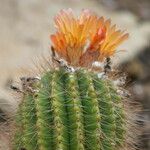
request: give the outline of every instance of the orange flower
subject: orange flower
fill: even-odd
[[[87,66],[91,65],[94,61],[103,61],[104,59],[105,58],[113,56],[116,51],[117,46],[121,44],[122,42],[128,38],[128,35],[121,31],[116,29],[116,25],[111,26],[111,22],[110,20],[106,20],[102,17],[99,18],[99,17],[92,12],[88,10],[83,10],[81,13],[80,17],[75,17],[72,10],[70,9],[66,9],[68,10],[61,10],[58,15],[57,14],[54,20],[55,20],[55,25],[57,30],[56,33],[50,36],[55,52],[61,57],[65,59],[70,65],[75,66]]]

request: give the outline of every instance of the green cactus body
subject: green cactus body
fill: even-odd
[[[126,119],[124,114],[124,110],[121,98],[111,84],[111,81],[99,79],[96,74],[83,70],[78,70],[72,73],[68,72],[63,69],[60,69],[45,73],[39,82],[35,84],[33,88],[39,92],[32,93],[30,92],[25,92],[24,97],[19,107],[17,115],[16,124],[17,128],[14,140],[14,150],[23,150],[21,149],[30,150],[119,150],[123,146],[125,142],[124,138],[126,133]]]

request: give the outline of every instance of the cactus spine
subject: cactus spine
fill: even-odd
[[[23,99],[19,107],[17,115],[16,128],[17,128],[14,140],[14,150],[19,150],[23,149],[28,150],[97,150],[119,150],[123,146],[125,142],[126,126],[126,119],[122,102],[120,97],[117,93],[113,86],[111,85],[111,81],[99,79],[96,74],[81,69],[72,73],[62,69],[47,72],[44,74],[39,82],[34,84],[33,88],[38,92],[33,93],[26,91],[24,95]]]

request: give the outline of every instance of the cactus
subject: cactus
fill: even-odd
[[[73,73],[66,72],[64,69],[60,69],[45,73],[42,78],[40,82],[33,86],[39,91],[33,94],[29,92],[25,92],[23,100],[19,108],[18,115],[18,121],[17,134],[20,134],[15,138],[16,143],[15,148],[19,150],[23,148],[27,150],[31,150],[35,149],[46,150],[54,149],[59,150],[59,149],[66,150],[68,149],[73,150],[99,150],[97,149],[106,150],[113,150],[123,145],[125,139],[126,127],[125,119],[121,97],[117,94],[110,81],[99,79],[96,74],[83,70],[79,70]]]
[[[114,86],[113,81],[107,74],[109,69],[109,62],[102,68],[100,69],[102,74],[104,72],[105,76],[99,77],[98,73],[92,69],[92,63],[96,61],[104,62],[115,53],[115,47],[127,38],[128,34],[123,34],[120,30],[116,30],[116,26],[111,26],[109,20],[104,21],[104,19],[93,15],[86,11],[83,11],[80,19],[75,19],[72,15],[70,8],[69,10],[64,10],[55,18],[56,24],[60,31],[55,34],[50,36],[53,44],[52,49],[54,63],[54,67],[50,71],[45,69],[44,73],[41,75],[41,79],[38,81],[31,82],[30,85],[24,86],[23,91],[23,97],[18,109],[16,117],[15,126],[16,129],[13,141],[13,149],[16,150],[122,150],[133,149],[128,147],[127,134],[128,136],[128,123],[129,121],[125,111],[125,104],[122,95],[118,94],[117,87]],[[90,34],[91,41],[90,45],[86,45],[86,40],[89,36]],[[91,24],[91,21],[97,21],[98,26],[95,24]],[[78,35],[77,31],[82,30],[81,35]],[[87,48],[85,52],[82,52],[85,46]],[[89,21],[89,15],[91,15],[92,20]],[[70,27],[66,27],[70,20]],[[80,22],[84,22],[82,27]],[[63,57],[63,61],[58,59]],[[75,23],[70,19],[74,19]],[[94,28],[90,27],[93,25]]]

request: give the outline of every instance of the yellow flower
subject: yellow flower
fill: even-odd
[[[111,25],[111,21],[110,20],[106,20],[102,17],[98,17],[97,15],[92,12],[88,10],[83,10],[78,18],[74,16],[73,12],[71,9],[63,10],[62,10],[54,17],[56,29],[56,33],[51,35],[50,38],[52,42],[55,51],[60,57],[65,59],[70,65],[75,66],[87,66],[91,65],[94,61],[103,61],[104,59],[105,58],[113,56],[115,54],[117,46],[121,44],[122,42],[128,38],[128,34],[121,31],[116,28],[116,25]]]

